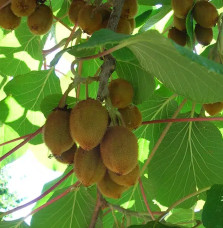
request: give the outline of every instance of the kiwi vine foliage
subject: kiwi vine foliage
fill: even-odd
[[[165,31],[172,23],[172,18],[161,21],[171,10],[171,2],[167,0],[138,0],[139,8],[136,18],[136,26],[135,35],[130,36],[116,33],[105,29],[95,32],[89,40],[78,45],[70,47],[54,56],[54,60],[46,63],[52,67],[42,71],[43,63],[42,49],[49,38],[56,43],[69,36],[70,32],[58,22],[54,24],[49,33],[43,36],[35,36],[29,32],[24,18],[20,26],[13,33],[0,28],[0,143],[34,132],[43,125],[47,116],[58,104],[59,100],[71,81],[72,74],[69,68],[59,69],[67,75],[57,76],[57,63],[62,56],[71,63],[75,57],[83,57],[97,54],[103,48],[119,47],[112,55],[116,58],[117,64],[113,78],[119,77],[128,80],[134,87],[134,93],[133,103],[137,105],[143,116],[143,121],[171,118],[185,97],[187,102],[180,111],[179,118],[199,117],[203,103],[211,103],[223,101],[223,70],[222,66],[208,59],[209,46],[200,55],[196,55],[188,48],[180,47],[168,39],[166,33],[161,34],[157,31],[162,25]],[[147,200],[152,211],[164,211],[153,200],[158,201],[162,206],[168,207],[185,196],[204,188],[215,185],[207,197],[205,193],[201,194],[197,197],[193,197],[179,205],[165,221],[172,224],[185,223],[189,221],[202,220],[205,224],[199,227],[216,227],[220,224],[223,228],[222,216],[222,205],[217,202],[213,195],[220,197],[223,184],[223,155],[222,122],[185,122],[183,123],[173,123],[159,147],[145,172],[141,177]],[[96,202],[96,187],[87,188],[81,187],[33,215],[30,227],[34,228],[63,227],[73,227],[81,228],[89,226]],[[72,169],[60,164],[54,159],[48,159],[49,152],[43,143],[42,136],[38,135],[23,147],[1,162],[0,168],[24,155],[27,149],[31,149],[38,160],[49,168],[64,171],[63,176]],[[166,125],[166,123],[159,124],[143,125],[134,132],[138,139],[139,147],[139,165],[143,166]],[[119,200],[107,199],[111,204],[120,205],[133,211],[142,212],[148,211],[138,185],[127,190]],[[57,196],[78,180],[72,175],[56,188],[53,192],[37,202],[35,209]],[[118,227],[115,221],[121,221],[123,215],[119,212],[115,211],[104,216],[99,215],[96,227]],[[81,76],[85,77],[93,76],[103,62],[99,58],[83,61]],[[51,1],[54,15],[59,18],[67,13],[70,3],[66,0]],[[25,222],[17,226],[20,220],[8,222],[0,221],[0,228],[7,227],[29,227]],[[98,82],[93,82],[88,87],[89,97],[97,98]],[[205,212],[194,212],[194,208],[198,200],[206,201]],[[147,220],[145,218],[131,217],[131,225],[137,228]],[[17,145],[17,142],[0,147],[0,157]],[[85,99],[85,87],[81,84],[79,100]],[[219,10],[223,5],[222,0],[213,0],[212,2]],[[68,105],[72,107],[76,103],[76,99],[70,95],[68,99]],[[44,185],[43,192],[57,182],[59,178]],[[61,20],[72,29],[72,25],[67,16]],[[214,29],[214,39],[217,39],[218,32],[217,25]],[[179,225],[179,227],[193,227],[194,223]],[[214,205],[219,205],[221,213],[215,211]],[[192,24],[188,33],[192,37]],[[153,7],[158,4],[163,4],[160,8]],[[210,226],[207,221],[213,221]]]

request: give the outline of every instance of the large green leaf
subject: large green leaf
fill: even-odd
[[[26,228],[30,227],[24,222],[21,222],[21,221],[19,218],[18,220],[8,221],[0,221],[0,228]]]
[[[156,221],[151,221],[144,225],[139,225],[129,226],[129,228],[180,228],[183,226],[177,226],[169,224],[163,224]]]

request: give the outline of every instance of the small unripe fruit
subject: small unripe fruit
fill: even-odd
[[[212,28],[204,28],[202,27],[198,24],[196,24],[195,29],[195,33],[196,39],[198,42],[199,43],[203,45],[209,45],[211,42],[213,38],[213,32]]]
[[[131,84],[127,81],[123,79],[115,79],[110,82],[108,87],[109,91],[109,96],[111,100],[113,106],[119,108],[124,108],[128,106],[132,101],[133,97],[133,88]]]
[[[70,21],[74,24],[76,24],[78,21],[78,17],[79,11],[82,10],[80,9],[84,7],[85,3],[84,1],[78,0],[73,0],[70,6],[68,14]]]
[[[203,106],[205,110],[208,114],[212,116],[217,114],[223,110],[223,102],[215,102],[217,103],[207,104],[203,104]]]
[[[67,111],[62,110],[58,109],[58,110],[53,111],[48,117],[44,126],[43,131],[43,135],[44,141],[46,145],[51,151],[54,155],[60,155],[64,152],[70,149],[74,143],[72,138],[71,137],[69,129],[69,119],[70,113]]]
[[[36,0],[12,0],[11,3],[11,9],[16,16],[20,17],[24,16],[28,16],[32,14],[34,12],[37,5],[36,2]]]
[[[79,11],[78,18],[78,23],[80,27],[82,30],[90,35],[101,28],[102,22],[102,15],[94,9],[96,8],[90,5],[86,5]]]
[[[209,2],[205,1],[200,1],[196,3],[193,9],[193,16],[196,22],[200,25],[205,28],[209,28],[214,27],[218,19],[218,14],[217,10],[215,6]]]
[[[55,156],[56,160],[61,163],[66,164],[73,164],[74,160],[74,156],[77,149],[77,145],[75,143],[70,149],[64,152],[60,155],[59,156]]]
[[[131,172],[125,175],[119,175],[115,173],[114,173],[109,170],[108,173],[111,179],[116,183],[123,186],[131,186],[136,184],[138,180],[140,173],[139,165],[137,165]]]
[[[181,31],[185,31],[186,29],[186,19],[184,19],[178,18],[175,14],[174,17],[174,21],[173,19],[174,27]]]
[[[71,135],[75,142],[76,142],[85,150],[90,150],[97,146],[101,141],[106,131],[108,124],[108,113],[105,107],[101,105],[101,104],[98,100],[88,99],[86,100],[81,101],[76,105],[75,105],[71,112],[70,119],[70,129]]]
[[[173,11],[174,9],[174,14],[179,18],[186,18],[187,15],[190,9],[192,8],[194,0],[172,0],[171,3]]]
[[[99,146],[89,151],[86,151],[79,147],[75,154],[74,159],[74,170],[77,177],[82,183],[83,185],[88,186],[89,186],[100,181],[101,181],[105,174],[106,170],[106,169],[101,159]]]
[[[186,45],[187,39],[187,35],[186,33],[179,30],[174,27],[173,27],[169,30],[168,34],[168,38],[173,40],[173,41],[179,45],[184,46]]]
[[[133,18],[136,16],[138,9],[138,7],[137,0],[125,0],[122,10],[121,17],[126,18],[128,19]]]
[[[138,154],[138,148],[137,139],[135,135],[129,130],[125,127],[121,126],[112,126],[114,127],[109,127],[100,145],[101,156],[103,161],[103,162],[107,168],[113,172],[121,175],[125,175],[127,174],[133,170],[137,164]]]
[[[133,130],[139,127],[142,123],[142,117],[141,113],[137,107],[133,105],[130,105],[125,108],[117,110],[121,113],[121,116],[124,122],[126,127],[130,130]]]
[[[14,15],[11,9],[11,4],[8,5],[4,7],[5,8],[0,9],[0,27],[4,28],[2,29],[12,30],[16,28],[20,25],[21,22],[21,18],[16,16],[17,15]]]
[[[119,185],[115,183],[115,182],[111,180],[111,179],[107,172],[104,177],[97,185],[100,192],[107,197],[116,199],[120,198],[123,192],[128,189],[128,187]]]
[[[121,17],[117,26],[116,32],[118,33],[127,34],[131,34],[132,32],[132,28],[130,23],[129,20],[122,18]]]
[[[38,35],[42,35],[47,33],[50,29],[52,25],[53,19],[53,14],[51,8],[43,4],[42,4],[38,6],[37,6],[35,11],[27,18],[27,23],[30,30],[33,34]]]

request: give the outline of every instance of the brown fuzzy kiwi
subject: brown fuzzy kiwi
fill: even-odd
[[[111,179],[116,183],[123,186],[131,186],[136,184],[138,180],[140,173],[139,165],[137,163],[137,166],[129,173],[125,175],[119,175],[109,170],[108,173]]]
[[[217,103],[207,104],[203,104],[203,106],[205,110],[208,114],[212,116],[217,114],[223,110],[223,102],[215,102]]]
[[[107,168],[113,172],[121,175],[125,175],[132,171],[135,167],[137,165],[138,153],[138,148],[137,139],[135,135],[129,130],[125,127],[121,126],[112,126],[114,127],[109,127],[100,145],[101,156],[104,163]]]
[[[72,164],[74,161],[74,156],[77,149],[77,146],[74,142],[74,145],[68,150],[64,152],[60,155],[59,156],[55,156],[56,160],[61,163],[66,164]]]
[[[42,35],[47,33],[50,29],[52,25],[53,19],[53,15],[52,11],[50,7],[43,4],[42,4],[38,6],[37,6],[35,11],[27,18],[27,23],[30,30],[33,34],[38,35]]]
[[[185,31],[186,29],[186,18],[182,19],[183,18],[179,18],[175,15],[174,14],[173,21],[174,27],[181,31]]]
[[[97,185],[100,192],[105,196],[111,198],[117,199],[121,197],[122,193],[128,189],[128,187],[119,185],[113,181],[112,180],[108,174],[107,171],[104,177]]]
[[[131,32],[132,34],[136,26],[136,23],[134,18],[128,19],[129,23],[130,21],[131,28]]]
[[[205,46],[210,44],[213,38],[213,32],[212,28],[204,28],[202,27],[198,24],[196,24],[195,29],[195,35],[197,42],[203,45],[205,45]]]
[[[173,9],[175,15],[179,18],[186,18],[187,15],[190,9],[192,8],[194,0],[171,0],[172,9]]]
[[[200,25],[205,28],[209,28],[213,27],[217,23],[218,17],[218,13],[216,8],[212,3],[205,1],[200,1],[196,3],[193,9],[193,16],[196,22]]]
[[[186,45],[187,41],[187,36],[186,32],[181,31],[177,29],[174,27],[173,27],[169,30],[168,34],[168,38],[173,40],[173,41],[179,45],[184,46]]]
[[[125,108],[121,109],[118,109],[118,110],[121,114],[121,115],[126,127],[130,130],[133,130],[139,127],[142,123],[142,117],[141,113],[138,108],[134,105],[130,105]]]
[[[90,35],[101,28],[102,22],[102,15],[98,12],[96,11],[94,6],[90,5],[86,5],[79,11],[78,18],[78,23],[80,27],[82,30]]]
[[[53,155],[60,155],[64,152],[70,149],[74,143],[73,139],[71,137],[69,129],[69,120],[70,112],[66,110],[65,111],[63,110],[57,109],[50,114],[47,119],[43,129],[43,135],[44,141],[46,145],[51,151]]]
[[[100,181],[101,181],[105,174],[106,170],[106,169],[101,159],[99,146],[89,151],[86,151],[79,147],[76,152],[74,158],[74,170],[78,179],[82,182],[83,185],[88,186],[89,186]]]
[[[132,85],[127,81],[123,79],[115,79],[110,82],[108,86],[109,92],[109,96],[111,100],[113,106],[119,108],[124,108],[128,106],[132,101],[133,97],[133,93],[134,93]]]
[[[127,34],[131,34],[132,32],[132,28],[130,23],[128,19],[120,18],[116,31],[118,33]]]
[[[36,2],[36,0],[12,0],[11,3],[11,9],[16,16],[20,17],[24,16],[28,16],[32,14],[34,12],[37,5]]]
[[[69,8],[68,14],[70,21],[74,24],[76,24],[78,21],[78,16],[79,12],[81,9],[81,8],[85,6],[85,2],[81,0],[73,0]]]
[[[108,113],[105,107],[101,105],[101,104],[98,100],[90,99],[89,97],[89,99],[81,101],[76,105],[74,107],[71,112],[70,119],[70,130],[72,138],[85,150],[90,150],[97,146],[101,141],[106,131],[108,124]]]
[[[21,21],[21,18],[16,16],[17,15],[14,15],[11,9],[11,4],[8,5],[4,7],[5,8],[0,9],[0,27],[4,28],[2,29],[12,30],[16,28],[20,25]]]
[[[138,5],[137,0],[125,0],[122,10],[121,17],[124,18],[131,19],[129,18],[134,18],[136,16],[138,9]]]

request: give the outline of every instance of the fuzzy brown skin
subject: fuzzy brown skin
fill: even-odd
[[[0,10],[0,27],[2,27],[4,29],[11,30],[15,29],[19,26],[21,22],[21,18],[16,16],[17,15],[14,15],[11,9],[11,4],[10,4],[6,6]]]
[[[130,23],[128,19],[120,18],[119,22],[117,26],[116,32],[119,33],[130,35],[132,32],[132,28]]]
[[[113,172],[121,175],[125,175],[127,174],[133,170],[137,164],[138,154],[138,148],[137,139],[135,135],[129,130],[125,127],[121,126],[112,126],[114,127],[109,127],[100,145],[101,156],[103,161],[103,162],[107,168]]]
[[[215,102],[217,103],[207,104],[203,104],[203,106],[205,110],[208,114],[212,116],[217,114],[223,110],[223,102]]]
[[[169,30],[168,34],[168,38],[171,39],[176,43],[182,46],[185,46],[187,42],[187,35],[186,33],[179,30],[174,27],[173,27]]]
[[[113,181],[111,179],[107,172],[104,177],[97,185],[100,192],[105,196],[111,198],[117,199],[121,197],[122,193],[128,189],[128,187],[119,185]]]
[[[108,124],[108,113],[105,107],[101,105],[99,101],[91,99],[87,99],[87,100],[80,101],[77,105],[75,105],[71,112],[70,117],[70,129],[71,135],[75,142],[77,142],[80,146],[81,147],[86,150],[90,150],[97,146],[101,141],[106,131]]]
[[[137,13],[138,9],[138,5],[137,0],[125,0],[122,11],[121,16],[123,18],[130,19],[135,17]]]
[[[212,28],[217,22],[218,18],[218,14],[217,10],[215,6],[209,2],[205,1],[201,1],[196,3],[193,9],[193,16],[196,22],[201,26],[205,28]]]
[[[136,26],[136,23],[134,18],[128,19],[129,23],[130,21],[131,28],[131,32],[132,34]]]
[[[37,5],[36,2],[36,0],[12,0],[11,3],[11,9],[16,16],[20,17],[24,16],[28,16],[32,14],[34,12]]]
[[[173,19],[174,27],[181,31],[185,31],[186,29],[186,19],[184,19],[178,18],[175,14]]]
[[[106,169],[101,159],[99,146],[89,151],[86,151],[79,147],[75,154],[74,159],[74,170],[77,177],[81,182],[84,186],[89,186],[100,181],[101,181],[105,174],[106,170]]]
[[[172,0],[171,2],[172,8],[174,12],[175,15],[179,18],[186,18],[187,15],[190,9],[192,8],[194,0]]]
[[[27,23],[30,30],[33,34],[38,35],[43,35],[47,33],[50,29],[52,25],[53,19],[53,14],[51,9],[47,6],[43,4],[40,4],[36,9],[27,19]]]
[[[123,109],[118,109],[118,110],[121,114],[121,115],[126,127],[130,130],[133,130],[139,127],[142,123],[142,117],[141,113],[138,108],[134,105],[130,105]]]
[[[90,35],[101,28],[102,24],[102,15],[94,9],[96,8],[90,5],[86,5],[79,11],[78,18],[78,23],[81,29],[85,32]]]
[[[78,23],[78,15],[80,10],[85,6],[85,2],[80,0],[73,0],[70,6],[68,14],[70,21],[74,24]]]
[[[195,29],[195,35],[197,42],[205,46],[210,44],[213,38],[213,32],[212,28],[204,28],[202,27],[198,24],[196,24]]]
[[[72,164],[74,161],[74,156],[77,149],[77,145],[75,143],[70,149],[64,152],[59,156],[55,156],[56,160],[61,163],[66,164]]]
[[[134,93],[132,85],[127,81],[123,79],[115,79],[110,82],[108,87],[109,91],[109,96],[111,100],[113,106],[119,108],[124,108],[128,106],[132,101],[133,97],[133,93]]]
[[[73,139],[71,137],[69,129],[69,118],[70,114],[68,111],[58,110],[54,110],[48,117],[44,126],[43,131],[43,135],[44,141],[46,145],[51,151],[53,155],[60,155],[64,152],[70,149],[74,143]]]
[[[123,186],[131,186],[136,184],[138,180],[140,173],[139,165],[137,165],[131,172],[125,175],[117,175],[117,174],[110,171],[108,171],[108,173],[111,179],[116,183]]]

